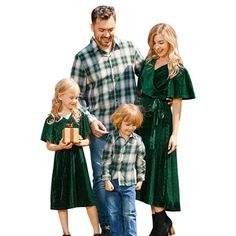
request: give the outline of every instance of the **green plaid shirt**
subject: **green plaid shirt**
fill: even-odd
[[[129,103],[134,103],[137,91],[135,74],[138,76],[143,62],[143,58],[138,50],[134,47],[132,43],[128,41],[124,41],[116,39],[112,51],[109,53],[102,51],[98,46],[94,38],[92,38],[89,45],[79,52],[75,57],[71,73],[71,77],[75,79],[79,85],[81,91],[80,96],[80,102],[82,106],[86,107],[89,120],[91,122],[96,119],[102,122],[109,132],[115,128],[111,125],[110,116],[120,104]]]
[[[145,177],[146,164],[144,158],[145,153],[145,149],[144,145],[140,136],[134,133],[131,135],[127,141],[119,135],[119,130],[115,130],[109,134],[107,140],[103,154],[102,174],[102,178],[105,182],[105,180],[118,179],[119,185],[124,186],[128,186],[135,185],[139,181],[143,181]]]

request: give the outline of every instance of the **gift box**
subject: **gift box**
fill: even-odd
[[[79,128],[67,127],[68,128],[64,128],[62,132],[63,142],[66,143],[78,143],[80,139],[79,138]]]

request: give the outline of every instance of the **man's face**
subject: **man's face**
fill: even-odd
[[[91,28],[94,34],[95,39],[100,48],[105,51],[110,51],[112,47],[114,41],[115,31],[115,25],[116,23],[113,17],[108,18],[110,19],[104,20],[98,18],[95,23],[91,25]]]

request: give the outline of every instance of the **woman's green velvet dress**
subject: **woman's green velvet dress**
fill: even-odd
[[[146,148],[146,171],[145,180],[140,191],[137,191],[137,199],[150,205],[162,207],[170,211],[180,211],[179,185],[178,178],[177,159],[176,150],[170,154],[167,153],[169,139],[172,133],[172,117],[171,106],[167,103],[166,98],[170,98],[193,99],[195,96],[191,80],[187,70],[183,67],[181,67],[179,72],[173,79],[168,79],[168,69],[166,65],[154,70],[155,60],[153,60],[145,63],[140,77],[138,86],[141,93],[139,100],[140,105],[143,106],[145,116],[143,125],[138,131],[142,138]]]
[[[83,207],[95,205],[95,201],[91,185],[86,162],[85,156],[82,147],[77,146],[73,145],[72,149],[66,149],[58,151],[55,151],[53,171],[52,175],[51,190],[51,209],[59,210],[72,208],[79,207]],[[84,138],[88,137],[90,134],[90,130],[89,123],[86,116],[82,113],[79,123],[75,121],[71,115],[68,119],[62,118],[57,122],[53,121],[53,119],[51,115],[48,116],[44,124],[43,131],[42,130],[41,140],[50,142],[56,144],[58,144],[62,137],[62,130],[69,124],[73,124],[73,128],[79,128],[80,135]]]

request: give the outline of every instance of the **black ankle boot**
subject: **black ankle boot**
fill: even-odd
[[[155,214],[152,214],[152,219],[153,227],[149,236],[155,236],[156,234],[156,225],[155,218]]]
[[[156,236],[167,236],[175,234],[175,232],[172,223],[171,219],[168,217],[165,211],[160,211],[162,212],[155,213],[154,220],[155,218],[156,226]]]

